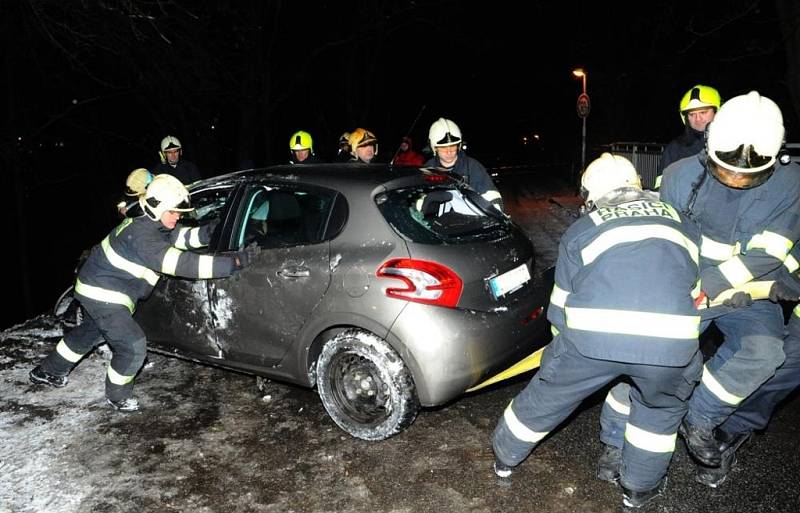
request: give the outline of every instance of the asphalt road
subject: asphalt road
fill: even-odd
[[[602,393],[589,399],[579,411],[541,445],[509,480],[499,480],[491,471],[490,435],[505,406],[525,384],[530,375],[463,397],[440,409],[423,410],[408,430],[383,442],[365,442],[346,435],[327,416],[314,391],[270,381],[259,391],[253,377],[151,353],[152,366],[139,377],[136,390],[144,410],[127,416],[108,410],[103,401],[104,358],[93,354],[72,373],[70,386],[57,390],[31,386],[26,372],[59,341],[60,326],[46,315],[0,334],[0,513],[223,512],[356,512],[403,513],[566,512],[599,513],[622,511],[620,489],[593,477],[601,447],[598,438]],[[795,513],[800,509],[800,450],[800,400],[795,396],[778,412],[768,430],[745,445],[730,478],[716,490],[694,482],[694,466],[679,442],[664,496],[640,511],[666,513],[778,512]],[[549,222],[550,232],[536,236],[542,247],[569,223],[568,211],[550,202],[548,195],[527,194],[523,189],[509,204],[512,214],[532,230]],[[553,247],[540,248],[540,263],[553,259]],[[559,203],[575,206],[570,197],[557,197]]]

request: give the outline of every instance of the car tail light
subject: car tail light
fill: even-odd
[[[522,324],[526,326],[529,323],[534,321],[540,317],[544,310],[543,306],[539,306],[525,318],[522,320]]]
[[[390,297],[421,303],[454,308],[457,304],[463,289],[463,282],[457,274],[446,266],[434,262],[412,259],[401,258],[390,260],[381,265],[376,272],[377,277],[399,280],[403,286],[385,288],[385,294]]]
[[[424,180],[429,183],[441,184],[452,181],[452,178],[446,174],[439,173],[435,173],[431,172],[424,175]]]

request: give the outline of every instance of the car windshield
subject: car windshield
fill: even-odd
[[[388,191],[375,197],[378,208],[394,230],[411,241],[426,244],[460,244],[486,240],[494,240],[507,236],[511,226],[506,217],[472,190],[431,186],[427,185]]]

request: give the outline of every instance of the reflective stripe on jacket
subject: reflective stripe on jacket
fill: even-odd
[[[706,172],[703,162],[699,159],[683,159],[665,170],[660,191],[662,200],[671,204],[694,219],[701,228],[703,239],[701,247],[701,287],[712,300],[723,291],[751,281],[775,279],[795,240],[800,239],[800,168],[797,164],[777,165],[774,173],[764,184],[750,189],[735,189],[725,186]],[[697,192],[693,202],[691,198],[695,187]]]
[[[593,358],[633,363],[674,366],[685,365],[698,349],[699,319],[692,295],[697,286],[700,236],[697,226],[670,206],[659,201],[645,199],[599,209],[575,222],[562,237],[556,269],[555,284],[547,317],[561,335],[567,337],[583,355]]]

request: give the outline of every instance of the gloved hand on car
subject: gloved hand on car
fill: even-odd
[[[723,301],[723,305],[735,308],[743,308],[749,306],[754,302],[750,294],[742,291],[739,291]]]
[[[236,252],[234,255],[234,264],[237,269],[241,269],[251,264],[261,251],[261,247],[257,243],[253,242],[241,250]]]
[[[777,303],[781,301],[789,301],[791,302],[800,300],[800,296],[781,281],[775,281],[771,287],[769,293],[769,297],[770,301]]]

